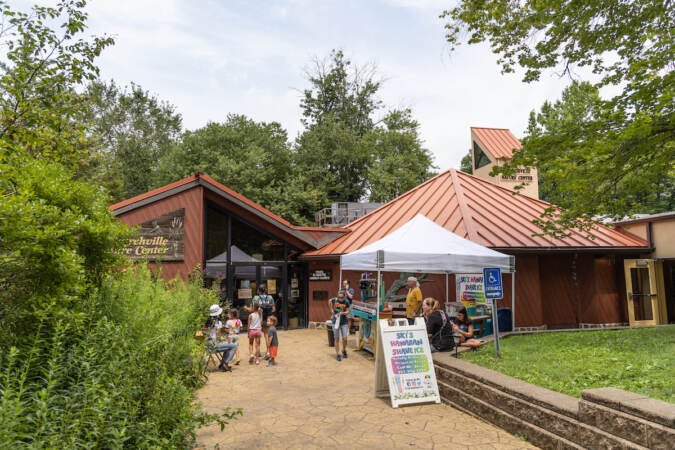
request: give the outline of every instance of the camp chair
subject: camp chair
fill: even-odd
[[[213,351],[209,348],[207,336],[200,330],[195,331],[195,339],[198,340],[203,347],[203,352],[202,359],[205,363],[204,368],[208,368],[209,364],[212,363],[217,366],[221,364],[222,360],[222,353]]]

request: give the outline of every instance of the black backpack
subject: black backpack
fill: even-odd
[[[443,324],[440,330],[435,333],[431,338],[430,342],[434,347],[440,351],[447,351],[452,350],[455,346],[454,338],[453,337],[452,322],[448,320],[444,311],[439,310],[443,320]]]

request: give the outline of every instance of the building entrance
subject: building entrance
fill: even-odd
[[[649,259],[631,259],[624,261],[625,277],[626,281],[629,324],[633,326],[655,325],[667,323],[667,315],[663,277],[662,262]]]

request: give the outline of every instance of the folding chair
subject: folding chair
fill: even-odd
[[[208,345],[208,341],[207,336],[200,330],[195,331],[195,338],[200,342],[203,347],[203,352],[202,359],[205,363],[204,368],[208,368],[209,364],[212,363],[217,366],[221,364],[222,360],[222,353],[220,352],[211,351]]]

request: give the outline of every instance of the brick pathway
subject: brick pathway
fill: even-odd
[[[443,404],[429,404],[391,408],[389,399],[374,398],[374,361],[367,352],[350,352],[348,359],[337,363],[333,347],[328,347],[326,330],[296,330],[279,333],[279,363],[274,367],[250,365],[244,360],[229,373],[211,372],[206,386],[198,392],[197,399],[212,413],[226,406],[243,408],[244,415],[232,422],[221,432],[218,424],[200,429],[197,436],[199,448],[235,448],[239,449],[254,448],[322,449],[329,448],[396,448],[503,449],[530,449],[535,447],[493,426]],[[246,358],[248,350],[244,345],[240,354]],[[243,343],[247,345],[247,338],[243,336]]]

